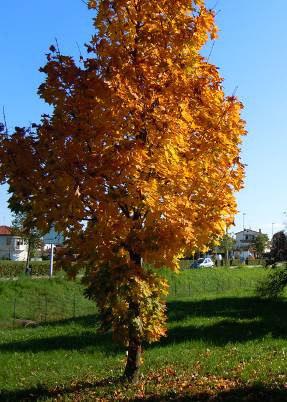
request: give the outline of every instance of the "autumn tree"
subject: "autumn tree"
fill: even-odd
[[[222,235],[233,220],[237,208],[233,193],[242,187],[243,167],[239,159],[241,136],[246,132],[240,113],[243,105],[233,96],[225,96],[218,69],[201,55],[201,50],[209,38],[215,39],[217,33],[213,12],[206,8],[203,0],[89,0],[89,7],[95,10],[94,26],[96,31],[87,47],[88,55],[77,62],[72,57],[61,55],[57,47],[51,46],[47,63],[42,71],[47,77],[39,89],[39,96],[52,106],[52,115],[45,115],[32,133],[21,127],[8,139],[3,139],[1,147],[2,177],[13,189],[13,197],[28,207],[40,230],[46,231],[53,222],[58,231],[64,233],[67,243],[78,257],[79,267],[84,263],[87,268],[85,279],[88,296],[98,303],[103,331],[112,329],[114,336],[128,347],[125,377],[130,381],[137,381],[141,362],[142,343],[157,341],[166,331],[164,298],[168,289],[166,281],[156,274],[156,268],[165,265],[174,270],[178,270],[178,259],[183,253],[202,248]]]

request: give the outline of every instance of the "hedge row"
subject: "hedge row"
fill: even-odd
[[[264,259],[250,259],[246,261],[245,260],[245,265],[249,265],[253,266],[257,265],[261,265],[265,266],[266,264],[266,260]]]
[[[238,266],[249,266],[247,265],[254,266],[259,266],[257,265],[265,266],[266,262],[264,259],[249,259],[245,260],[235,259],[230,259],[228,264],[227,265],[225,260],[224,263],[225,265]]]
[[[0,278],[7,278],[11,277],[11,278],[19,276],[23,274],[25,270],[25,262],[13,261],[0,260]],[[32,261],[30,265],[31,265],[32,269],[32,275],[39,276],[44,276],[49,275],[50,264],[49,261]],[[180,265],[181,269],[189,269],[193,261],[191,260],[181,260]],[[251,266],[254,265],[265,265],[265,260],[249,260],[247,264]],[[247,265],[237,260],[233,259],[232,262],[232,266],[238,266]],[[54,270],[59,270],[59,268],[54,267]],[[225,261],[223,266],[226,266]]]
[[[13,261],[7,261],[3,260],[1,261],[0,262],[0,278],[8,277],[15,277],[19,276],[23,274],[25,270],[25,262]],[[31,261],[30,265],[32,269],[32,275],[39,276],[48,275],[50,267],[49,266],[49,261]]]
[[[238,259],[235,259],[231,260],[230,258],[229,262],[228,262],[224,260],[222,262],[223,265],[221,266],[249,266],[247,265],[253,266],[257,266],[257,265],[261,266],[265,266],[266,262],[264,259],[250,259],[246,261],[243,261],[243,262]],[[181,260],[180,263],[180,268],[183,269],[190,269],[193,262],[193,260]]]

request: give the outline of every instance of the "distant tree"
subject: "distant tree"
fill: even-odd
[[[236,242],[236,241],[230,234],[226,233],[227,234],[224,234],[219,243],[218,248],[220,252],[225,254],[225,257],[227,261],[229,261],[230,253],[234,249]]]
[[[201,50],[209,38],[215,39],[217,31],[214,21],[214,12],[206,8],[204,0],[89,0],[89,7],[97,11],[94,19],[95,31],[88,48],[89,56],[78,63],[70,56],[63,56],[55,46],[51,46],[47,64],[42,70],[46,75],[46,81],[40,86],[39,95],[51,106],[52,114],[43,116],[41,124],[31,132],[19,127],[9,139],[5,137],[0,145],[0,178],[13,187],[13,195],[28,208],[30,218],[36,219],[38,227],[44,231],[54,222],[56,230],[64,234],[68,245],[78,257],[79,268],[84,263],[88,268],[84,280],[87,286],[87,295],[98,303],[103,331],[112,329],[114,336],[126,346],[128,351],[125,376],[130,381],[138,381],[142,344],[159,340],[166,332],[164,296],[168,289],[166,281],[152,270],[147,268],[147,263],[157,268],[166,265],[177,271],[179,257],[191,250],[200,249],[225,232],[226,226],[230,225],[236,212],[234,193],[243,186],[244,168],[240,159],[240,144],[245,131],[245,123],[241,118],[242,104],[233,96],[225,96],[219,70],[202,56]]]
[[[282,261],[287,260],[287,237],[285,232],[284,231],[280,231],[280,232],[275,233],[273,237],[272,236],[271,253],[271,257],[276,261]]]
[[[260,233],[255,239],[253,245],[258,258],[262,258],[262,254],[263,254],[268,244],[269,240],[268,235],[266,234]]]

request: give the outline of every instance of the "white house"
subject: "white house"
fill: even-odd
[[[245,230],[239,232],[235,234],[236,238],[235,250],[235,255],[237,254],[238,257],[246,259],[247,258],[251,256],[253,256],[253,245],[256,238],[262,233],[260,228],[258,232],[250,229],[243,229]]]
[[[6,226],[0,226],[0,259],[7,259],[17,261],[26,261],[28,252],[28,245],[23,238],[13,235],[10,227]]]

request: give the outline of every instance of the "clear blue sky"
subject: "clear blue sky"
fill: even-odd
[[[236,94],[245,104],[244,118],[247,122],[249,134],[244,140],[242,158],[247,165],[245,188],[237,197],[240,211],[236,219],[237,226],[230,231],[242,230],[242,214],[245,213],[245,226],[271,233],[273,221],[275,231],[282,228],[284,217],[283,213],[287,210],[287,187],[285,183],[285,176],[287,141],[285,117],[287,116],[287,54],[286,50],[287,27],[286,21],[287,9],[287,0],[279,0],[272,3],[266,0],[218,0],[216,7],[218,11],[217,22],[220,29],[220,38],[216,42],[210,60],[220,67],[225,83],[226,93],[230,94],[238,87]],[[0,48],[1,52],[0,75],[0,107],[5,106],[7,121],[10,128],[16,125],[23,126],[38,120],[40,115],[48,110],[37,96],[37,88],[44,77],[37,70],[45,63],[45,53],[56,37],[63,53],[79,55],[77,44],[83,49],[83,43],[88,41],[92,30],[91,19],[94,13],[87,10],[85,4],[80,0],[53,0],[45,1],[33,0],[25,1],[16,0],[12,2],[1,0],[0,9],[1,20],[0,29]],[[1,187],[0,192],[0,224],[10,224],[10,215],[6,205],[6,187]],[[208,5],[212,7],[216,4],[216,0],[207,0]],[[209,53],[208,46],[205,52]]]

